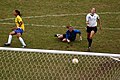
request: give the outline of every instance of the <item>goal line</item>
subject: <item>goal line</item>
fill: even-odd
[[[40,49],[36,49],[22,48],[14,48],[4,47],[0,47],[0,51],[5,51],[3,50],[8,51],[14,51],[27,52],[35,52],[44,53],[57,54],[67,54],[78,55],[82,55],[93,56],[97,56],[108,57],[112,57],[110,58],[116,57],[120,58],[120,54],[104,53],[100,53],[90,52],[83,52],[73,51],[69,51],[55,50],[50,50]]]

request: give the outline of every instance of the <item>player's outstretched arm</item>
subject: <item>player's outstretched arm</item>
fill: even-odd
[[[98,22],[100,29],[101,31],[102,29],[101,20],[99,19],[98,18]]]
[[[83,35],[79,34],[80,41],[82,41],[82,36]]]
[[[79,39],[81,42],[82,38],[82,35],[80,30],[75,30],[78,35],[79,33]]]

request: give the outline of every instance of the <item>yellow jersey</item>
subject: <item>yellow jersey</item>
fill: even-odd
[[[18,15],[15,19],[16,26],[21,28],[21,29],[25,30],[24,24],[22,18]],[[22,25],[20,27],[20,22],[22,22]]]

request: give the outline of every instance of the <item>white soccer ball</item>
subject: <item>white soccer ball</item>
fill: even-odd
[[[75,59],[72,59],[72,63],[78,63],[79,62],[77,58],[73,58]]]

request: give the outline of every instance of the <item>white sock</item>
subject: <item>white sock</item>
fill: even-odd
[[[19,39],[23,46],[27,46],[26,45],[24,41],[20,36]]]
[[[60,34],[55,34],[58,36],[60,36]]]
[[[8,42],[10,45],[12,40],[12,35],[9,35]]]

